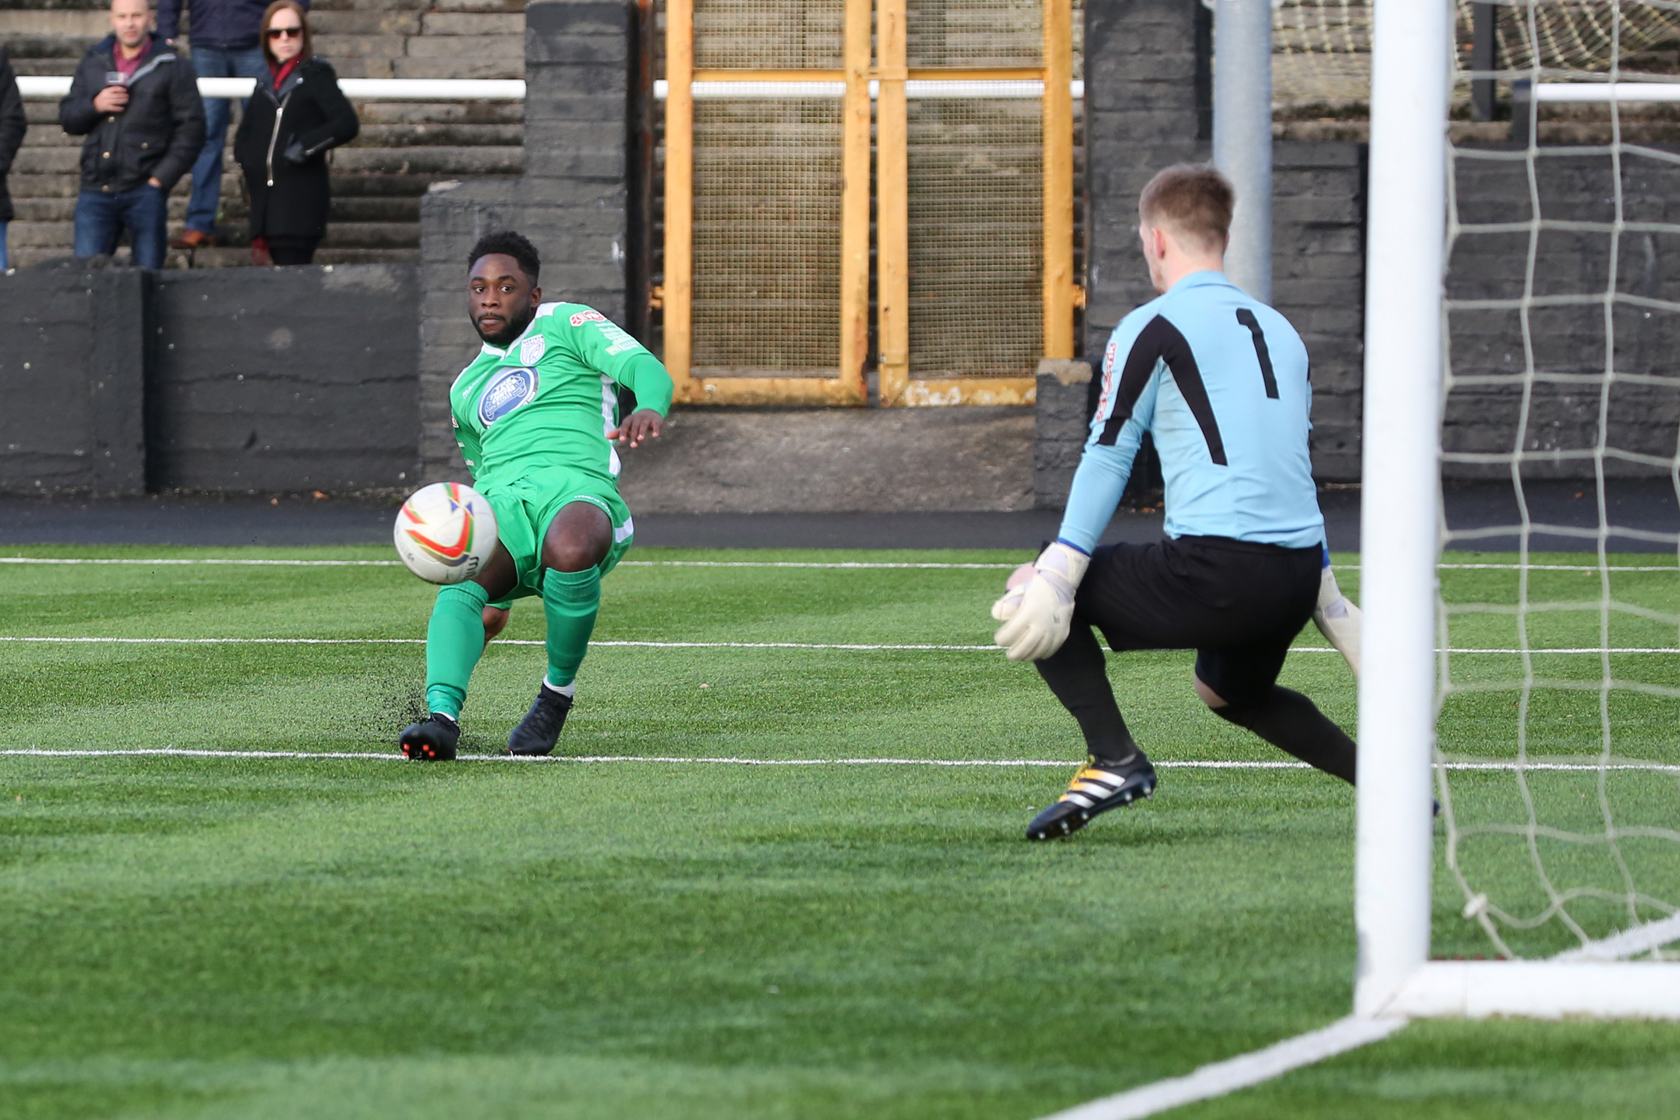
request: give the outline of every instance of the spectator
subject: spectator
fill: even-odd
[[[7,186],[7,177],[13,160],[27,130],[27,120],[14,74],[4,49],[0,47],[0,274],[9,268],[7,245],[7,227],[14,214]]]
[[[354,139],[360,130],[356,114],[338,87],[335,70],[325,60],[314,57],[308,21],[298,0],[274,0],[262,19],[263,47],[272,80],[260,82],[235,135],[234,153],[243,171],[249,196],[253,263],[282,265],[309,264],[324,234],[331,200],[326,150]]]
[[[248,77],[260,82],[269,76],[259,32],[267,0],[158,0],[158,20],[161,37],[172,42],[177,38],[183,8],[188,12],[192,64],[199,77]],[[188,250],[215,245],[226,133],[231,113],[232,99],[212,98],[205,102],[206,133],[204,145],[192,167],[192,188],[182,233],[170,243],[173,248]],[[309,0],[300,0],[301,7],[307,11]]]
[[[78,65],[69,94],[60,102],[60,121],[67,134],[88,136],[82,148],[80,192],[75,209],[75,254],[80,258],[112,253],[126,228],[137,265],[161,269],[166,249],[167,193],[190,167],[203,143],[203,109],[192,64],[150,33],[152,19],[147,0],[112,0],[110,11],[114,34],[90,49]]]

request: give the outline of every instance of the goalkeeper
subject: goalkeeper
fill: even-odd
[[[1306,697],[1275,684],[1294,636],[1314,614],[1325,578],[1324,527],[1310,464],[1308,355],[1298,335],[1283,316],[1237,289],[1222,272],[1235,193],[1225,177],[1209,166],[1178,165],[1157,174],[1140,197],[1140,238],[1158,298],[1127,315],[1113,333],[1104,357],[1099,400],[1057,540],[1016,573],[992,613],[1002,624],[995,637],[1013,660],[1030,660],[1085,734],[1089,757],[1060,799],[1030,822],[1029,840],[1066,836],[1100,813],[1154,793],[1157,775],[1120,714],[1093,626],[1114,650],[1195,648],[1194,690],[1216,714],[1349,784],[1355,780],[1356,744]],[[1117,505],[1144,432],[1151,432],[1163,466],[1166,539],[1152,545],[1096,546]]]
[[[541,756],[553,750],[574,701],[577,675],[598,613],[601,577],[610,572],[633,542],[634,522],[616,487],[620,464],[613,440],[634,446],[658,436],[673,393],[673,383],[659,360],[596,310],[578,304],[541,303],[538,251],[517,232],[497,232],[481,237],[469,255],[469,315],[483,342],[480,354],[457,378],[450,392],[452,421],[465,463],[496,514],[499,542],[489,562],[473,580],[440,589],[427,633],[427,718],[404,729],[398,742],[406,757],[431,760],[454,759],[469,679],[486,643],[486,607],[506,608],[515,597],[541,596],[546,618],[548,667],[531,708],[509,736],[510,753]],[[632,390],[639,406],[621,425],[617,415],[617,385]]]

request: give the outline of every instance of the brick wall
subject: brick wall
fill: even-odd
[[[1525,345],[1524,317],[1518,308],[1466,308],[1450,312],[1452,386],[1442,421],[1446,451],[1473,458],[1446,463],[1448,478],[1511,477],[1508,462],[1475,461],[1475,456],[1525,454],[1524,475],[1533,478],[1592,478],[1591,452],[1600,439],[1600,415],[1608,417],[1607,446],[1651,459],[1610,457],[1604,467],[1610,476],[1666,476],[1680,436],[1680,381],[1674,377],[1675,354],[1680,353],[1680,277],[1680,240],[1675,234],[1637,229],[1624,231],[1615,242],[1608,231],[1547,229],[1534,241],[1533,293],[1541,302],[1529,310]],[[1607,155],[1545,154],[1535,162],[1534,188],[1542,219],[1610,224],[1617,217],[1615,168]],[[1530,234],[1521,230],[1461,233],[1449,258],[1448,297],[1457,300],[1508,300],[1523,293],[1529,274]],[[1461,157],[1454,168],[1459,219],[1466,223],[1521,223],[1534,217],[1526,162]],[[1621,165],[1622,218],[1629,223],[1680,223],[1680,167],[1673,162],[1676,147],[1657,145],[1658,155],[1624,152]],[[1603,298],[1611,289],[1623,296],[1659,303],[1617,303],[1607,320]],[[1594,302],[1548,305],[1547,298],[1583,296]],[[1522,377],[1530,367],[1542,376],[1525,395]],[[1617,379],[1604,386],[1612,350]],[[1614,286],[1611,282],[1612,249],[1616,257]]]

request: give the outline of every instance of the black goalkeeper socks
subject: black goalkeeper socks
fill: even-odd
[[[1106,672],[1104,655],[1090,627],[1075,623],[1062,647],[1050,657],[1035,662],[1038,671],[1056,697],[1077,721],[1085,739],[1088,752],[1097,763],[1104,766],[1129,762],[1138,749],[1120,713]]]
[[[1302,694],[1275,685],[1261,701],[1212,709],[1222,718],[1252,731],[1268,742],[1317,768],[1351,783],[1355,783],[1357,747],[1353,740],[1318,710],[1311,700]]]

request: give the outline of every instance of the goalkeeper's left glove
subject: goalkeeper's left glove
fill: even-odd
[[[1321,585],[1317,606],[1312,617],[1319,630],[1344,657],[1357,676],[1360,671],[1362,611],[1343,596],[1335,579],[1332,568],[1327,565],[1322,568]]]
[[[1030,580],[1008,592],[993,605],[992,616],[1003,624],[994,635],[995,643],[1006,648],[1009,660],[1039,660],[1053,655],[1066,640],[1069,632],[1077,588],[1089,564],[1089,555],[1057,541],[1048,546],[1033,565],[1034,572]]]

